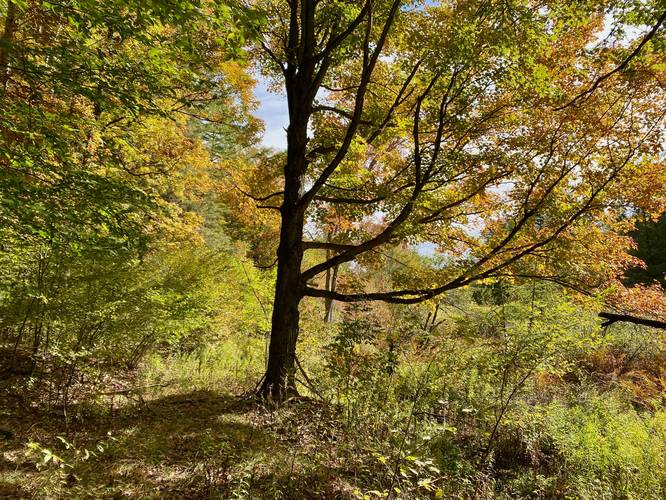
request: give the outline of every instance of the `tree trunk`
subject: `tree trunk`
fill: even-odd
[[[337,287],[338,266],[335,266],[331,269],[327,270],[326,283],[326,290],[328,291],[335,292]],[[330,298],[325,298],[325,314],[324,321],[327,323],[332,323],[334,315],[335,307],[335,301]]]
[[[278,266],[272,319],[272,323],[267,368],[260,391],[260,396],[270,398],[276,401],[282,401],[297,394],[295,383],[295,353],[299,330],[299,304],[302,297],[302,286],[300,280],[300,270],[303,253],[301,242],[302,228],[302,217],[300,222],[287,214],[283,214],[280,243],[278,250]]]
[[[289,125],[287,129],[287,157],[284,169],[284,185],[283,202],[280,208],[281,218],[280,240],[277,253],[278,264],[267,367],[259,393],[263,397],[269,397],[275,401],[282,401],[297,394],[295,382],[296,360],[296,346],[299,330],[299,305],[306,287],[301,272],[303,256],[303,230],[307,203],[303,201],[308,163],[307,155],[308,135],[308,125],[318,87],[315,83],[317,67],[315,32],[315,0],[292,3],[290,10],[290,24],[287,48],[289,59],[283,70],[289,115]]]
[[[284,169],[284,196],[281,208],[281,221],[280,240],[277,253],[277,272],[267,368],[259,393],[263,397],[268,397],[276,401],[282,401],[297,394],[295,379],[296,362],[295,353],[299,330],[299,304],[304,294],[305,284],[302,280],[301,267],[303,256],[303,230],[306,208],[302,202],[305,186],[305,175],[308,163],[306,158],[307,144],[307,126],[314,96],[308,94],[309,85],[305,83],[310,76],[307,72],[298,76],[293,76],[287,80],[287,97],[289,108],[290,122],[287,132],[287,159]],[[306,78],[305,82],[300,78]]]
[[[0,46],[0,85],[5,91],[10,74],[8,62],[10,47],[13,41],[17,26],[17,11],[16,4],[10,0],[7,5],[7,10],[5,20],[5,24],[1,39],[2,43]]]

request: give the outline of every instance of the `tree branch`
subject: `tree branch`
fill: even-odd
[[[370,6],[370,2],[366,2],[364,6],[355,19],[351,22],[347,28],[329,40],[324,49],[319,53],[315,55],[315,60],[321,60],[330,56],[331,53],[343,43],[345,39],[351,35],[361,23],[369,12]]]
[[[331,112],[339,115],[349,120],[353,120],[353,114],[350,112],[333,106],[323,105],[317,105],[312,108],[312,113],[321,112]],[[359,124],[368,125],[373,125],[373,122],[366,120],[359,120]]]
[[[275,192],[265,196],[261,197],[255,196],[245,191],[239,187],[238,186],[234,186],[239,192],[255,201],[260,202],[264,202],[274,197],[279,196],[284,194],[284,191]]]
[[[665,10],[650,31],[643,38],[639,44],[628,57],[623,60],[618,66],[609,72],[597,78],[589,88],[579,94],[566,104],[555,108],[555,111],[560,111],[572,105],[581,99],[593,93],[599,86],[602,83],[616,73],[622,71],[640,52],[647,43],[647,42],[653,38],[663,23],[666,19],[666,12]]]
[[[662,321],[647,319],[625,314],[618,314],[606,312],[600,312],[598,316],[607,320],[602,323],[603,328],[609,326],[616,322],[626,322],[654,328],[666,330],[666,322]]]
[[[348,204],[367,205],[377,203],[386,199],[388,197],[384,195],[370,199],[350,198],[344,198],[321,196],[316,196],[315,199],[317,201],[321,201],[329,203],[341,203]]]

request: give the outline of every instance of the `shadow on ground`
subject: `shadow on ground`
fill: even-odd
[[[73,497],[112,498],[347,498],[350,490],[339,479],[341,473],[332,440],[327,441],[333,420],[324,414],[326,410],[312,402],[270,412],[253,402],[210,391],[196,391],[185,394],[165,395],[116,413],[88,417],[65,428],[61,419],[23,420],[15,425],[15,437],[0,443],[0,498],[69,498]],[[63,460],[39,465],[45,455],[41,448],[27,453],[29,441],[37,442]]]

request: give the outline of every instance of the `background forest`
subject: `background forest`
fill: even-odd
[[[0,498],[665,498],[666,490],[666,169],[663,164],[666,103],[666,4],[662,1],[428,1],[4,0],[0,7]],[[265,148],[255,89],[258,79],[285,98],[290,111],[284,149]]]

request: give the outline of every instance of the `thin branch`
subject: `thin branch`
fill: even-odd
[[[423,61],[419,60],[414,66],[408,77],[404,82],[394,101],[387,112],[385,118],[376,130],[371,133],[366,142],[370,145],[379,136],[389,123],[395,110],[399,106],[407,99],[411,92],[403,98],[403,96],[407,90],[411,82],[415,76]]]
[[[310,151],[306,154],[306,158],[311,160],[318,156],[333,152],[338,149],[334,146],[317,146]]]
[[[277,256],[270,265],[263,265],[255,264],[255,267],[262,270],[267,270],[272,268],[277,264],[278,260]]]
[[[269,56],[278,66],[283,74],[287,71],[283,63],[277,56],[270,48],[261,38],[261,33],[259,38],[258,36],[258,40],[262,48]]]
[[[647,43],[647,42],[653,38],[663,23],[666,19],[666,12],[665,10],[650,31],[643,38],[637,47],[615,68],[609,72],[597,78],[589,88],[579,94],[567,103],[559,107],[555,108],[555,111],[560,111],[572,105],[578,101],[593,93],[603,82],[615,74],[623,70],[634,58],[638,56],[640,52]]]
[[[238,186],[234,185],[235,188],[244,195],[250,198],[255,201],[260,202],[264,202],[274,197],[279,196],[284,194],[284,191],[275,192],[268,195],[262,197],[258,197],[253,195],[250,193],[245,191]]]
[[[385,200],[388,196],[382,195],[371,199],[351,198],[344,198],[321,196],[316,196],[315,199],[316,201],[320,201],[328,203],[338,203],[351,204],[364,205],[377,203]]]
[[[320,60],[330,56],[330,54],[344,42],[356,29],[358,27],[369,12],[371,2],[366,2],[363,8],[354,20],[350,23],[346,29],[336,35],[329,41],[321,52],[315,55],[315,60]]]
[[[313,107],[312,111],[313,113],[322,112],[331,112],[339,115],[349,120],[353,120],[353,114],[350,112],[333,106],[323,105],[318,105]],[[368,125],[373,125],[373,122],[366,120],[359,120],[359,124]]]

